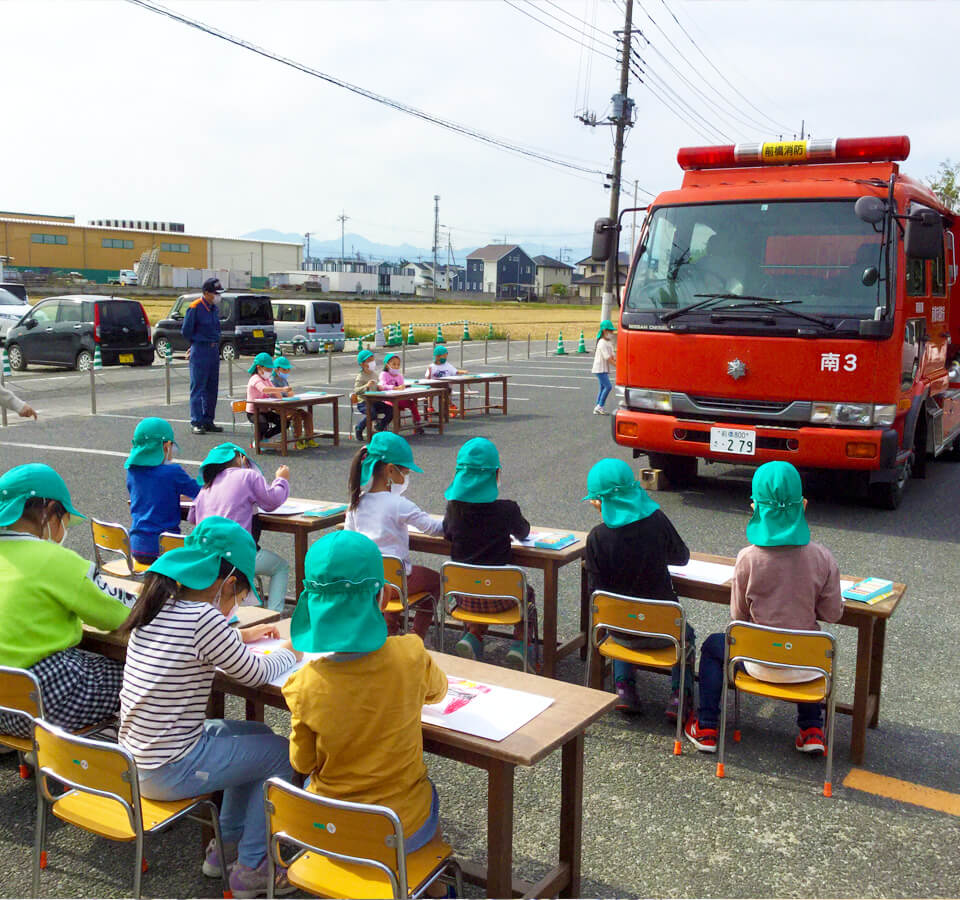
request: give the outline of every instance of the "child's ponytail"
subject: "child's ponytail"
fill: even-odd
[[[138,598],[125,622],[117,629],[117,633],[122,635],[129,634],[136,628],[149,624],[159,613],[168,600],[176,597],[180,589],[179,585],[175,580],[160,574],[149,572],[144,579],[143,587]]]
[[[361,471],[362,465],[367,455],[367,448],[364,444],[355,455],[351,463],[348,480],[349,506],[351,512],[357,508],[361,494]]]

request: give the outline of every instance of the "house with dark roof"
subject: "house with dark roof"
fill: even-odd
[[[598,302],[602,301],[604,277],[606,263],[588,257],[576,262],[571,280],[571,291],[576,293],[581,298]],[[626,283],[630,262],[630,253],[620,252],[618,258],[621,289]]]
[[[465,290],[492,294],[498,299],[528,299],[535,293],[536,266],[531,257],[516,244],[491,244],[474,251],[466,257]]]
[[[536,267],[535,288],[538,298],[547,300],[554,296],[565,296],[569,291],[573,267],[559,260],[543,255],[539,255],[532,258]],[[562,288],[557,288],[558,284]]]

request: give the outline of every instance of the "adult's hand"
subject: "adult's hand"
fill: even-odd
[[[38,418],[37,412],[29,405],[25,404],[19,413],[19,417],[27,418],[31,417],[37,420]]]

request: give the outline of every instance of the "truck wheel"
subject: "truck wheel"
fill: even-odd
[[[236,345],[231,342],[222,343],[220,350],[220,357],[224,360],[236,359],[238,355]]]
[[[960,461],[960,438],[956,438],[946,450],[942,452],[938,459],[953,462]],[[11,360],[11,366],[13,365]]]
[[[696,480],[698,471],[697,458],[670,454],[656,453],[648,453],[649,461],[652,468],[662,469],[670,485],[677,487],[683,487],[688,486]]]
[[[12,371],[24,371],[27,367],[27,362],[22,350],[17,344],[12,344],[7,346],[7,355]]]
[[[898,468],[895,479],[890,482],[878,482],[869,485],[868,492],[871,500],[874,505],[881,509],[894,510],[899,507],[903,498],[905,487],[911,476],[911,463],[909,459]]]

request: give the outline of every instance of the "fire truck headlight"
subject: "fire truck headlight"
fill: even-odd
[[[871,426],[874,422],[874,405],[867,403],[833,402],[814,402],[811,410],[810,421],[815,424],[829,424],[855,426]]]
[[[630,408],[652,410],[666,412],[672,411],[672,403],[670,391],[665,391],[649,389],[627,388],[625,392],[626,405]]]
[[[874,407],[874,424],[888,426],[893,424],[896,418],[897,408],[897,404],[876,404]]]

